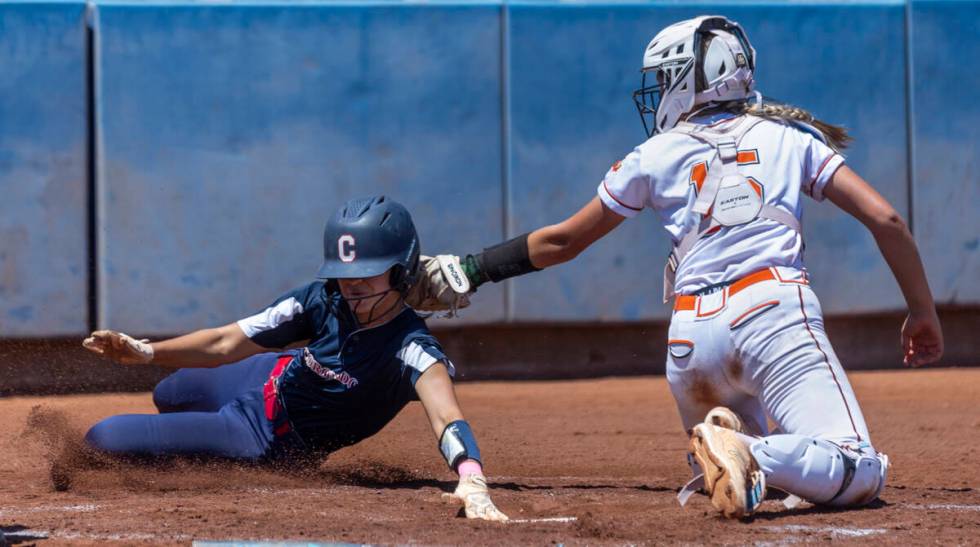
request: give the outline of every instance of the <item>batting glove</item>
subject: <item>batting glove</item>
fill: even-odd
[[[83,347],[95,353],[122,364],[143,364],[150,363],[154,357],[154,349],[150,346],[148,339],[138,340],[123,333],[109,330],[99,330],[91,333],[91,335],[82,342]]]
[[[463,502],[466,518],[501,522],[509,520],[507,516],[496,508],[489,495],[486,479],[483,475],[471,474],[460,478],[459,483],[453,494],[444,494],[443,496],[446,500],[456,503]]]

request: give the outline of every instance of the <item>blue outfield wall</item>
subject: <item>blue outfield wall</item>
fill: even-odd
[[[86,35],[85,2],[24,3],[0,2],[0,337],[54,336],[80,333],[88,327],[87,171]]]
[[[811,110],[820,118],[852,127],[857,141],[847,161],[877,187],[906,217],[908,189],[904,44],[904,5],[894,2],[847,5],[814,3],[739,5],[725,2],[688,5],[639,3],[613,4],[518,3],[510,7],[511,200],[509,221],[515,235],[564,218],[593,198],[596,187],[610,166],[644,140],[644,132],[630,93],[639,86],[642,52],[655,32],[668,24],[704,13],[721,13],[742,23],[758,53],[758,87],[764,94]],[[670,245],[651,213],[647,212],[625,223],[574,262],[547,272],[514,281],[514,320],[631,320],[669,317],[669,308],[662,304],[662,268]],[[897,308],[903,304],[898,289],[867,230],[832,206],[805,200],[806,261],[827,313],[855,313]]]
[[[980,52],[980,1],[753,2],[388,2],[148,2],[104,0],[90,6],[94,49],[87,48],[84,3],[0,3],[0,156],[0,258],[0,337],[76,335],[87,331],[88,263],[94,256],[98,325],[155,336],[229,322],[264,306],[283,291],[311,279],[321,256],[321,231],[328,213],[349,197],[384,192],[405,203],[415,215],[425,252],[470,252],[566,217],[590,200],[604,172],[644,138],[631,94],[638,85],[642,50],[658,29],[677,20],[712,11],[741,21],[758,51],[760,91],[850,128],[857,140],[846,154],[849,163],[911,220],[939,303],[980,305],[980,290],[970,282],[980,274],[978,149],[980,77],[968,68]],[[662,261],[670,247],[651,213],[625,223],[572,263],[479,290],[472,308],[450,325],[546,321],[634,321],[668,318],[668,308],[660,302]],[[867,230],[830,204],[805,200],[806,261],[827,313],[848,314],[902,309],[902,296]],[[95,181],[88,180],[87,107],[95,109]],[[89,249],[86,226],[94,215],[98,249]],[[86,70],[94,70],[95,93],[87,103]]]
[[[412,6],[406,5],[104,5],[96,11],[100,171],[100,324],[150,334],[169,333],[229,322],[261,309],[285,290],[311,281],[322,257],[322,230],[327,216],[349,198],[384,192],[404,203],[415,216],[424,251],[471,247],[504,236],[502,202],[500,9],[493,5]],[[480,294],[469,321],[495,321],[503,318],[503,295]]]
[[[980,2],[946,1],[916,1],[911,4],[910,50],[914,77],[912,89],[914,111],[913,130],[914,170],[913,197],[913,217],[915,234],[936,299],[948,304],[975,304],[980,302],[980,202],[980,71]]]

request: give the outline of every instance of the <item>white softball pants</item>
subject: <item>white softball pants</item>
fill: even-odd
[[[706,413],[715,406],[725,406],[739,414],[749,434],[763,438],[751,447],[770,485],[816,503],[856,505],[873,501],[883,485],[888,460],[874,452],[863,415],[851,387],[825,333],[819,301],[798,270],[778,268],[778,280],[761,281],[730,295],[728,289],[700,297],[694,310],[674,311],[668,335],[667,378],[686,431],[704,420]],[[769,435],[767,418],[776,424],[779,435]],[[852,461],[843,463],[849,453]]]

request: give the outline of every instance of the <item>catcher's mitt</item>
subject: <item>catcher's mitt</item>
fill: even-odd
[[[416,310],[428,312],[445,311],[445,317],[453,317],[457,315],[458,310],[469,305],[469,294],[471,290],[471,285],[461,266],[459,257],[452,255],[438,255],[434,257],[423,255],[420,258],[420,270],[419,277],[406,296],[406,303]]]

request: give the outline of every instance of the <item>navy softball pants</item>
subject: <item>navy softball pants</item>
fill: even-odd
[[[120,456],[151,457],[168,455],[213,457],[257,461],[268,454],[275,438],[272,424],[266,417],[262,387],[271,374],[278,357],[276,353],[265,353],[231,364],[205,369],[182,369],[162,380],[154,389],[153,400],[160,414],[154,415],[119,415],[108,418],[94,425],[86,435],[86,441],[92,448]]]

